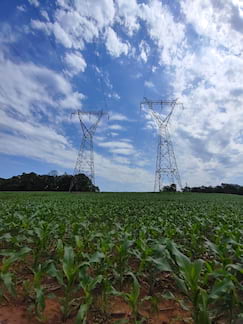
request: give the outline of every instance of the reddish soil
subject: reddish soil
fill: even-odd
[[[193,322],[183,320],[190,318],[190,314],[181,309],[177,303],[173,301],[163,301],[158,306],[158,312],[152,312],[149,303],[144,303],[139,312],[140,316],[147,320],[143,323],[152,324],[171,324],[169,323],[178,324],[191,323]],[[109,324],[114,323],[119,320],[126,319],[129,323],[133,323],[132,318],[132,312],[129,306],[125,303],[123,299],[119,297],[113,297],[107,308],[107,316],[103,317],[101,312],[97,312],[91,311],[88,320],[89,324],[100,323]],[[0,306],[0,324],[38,324],[40,323],[30,311],[28,311],[28,307],[23,305],[12,305],[10,306]],[[44,312],[45,324],[57,324],[62,323],[60,307],[59,303],[53,299],[46,299],[46,308]],[[75,322],[75,318],[66,321],[67,324],[72,324]]]
[[[39,323],[33,319],[29,318],[26,310],[25,307],[21,306],[4,306],[0,308],[0,324],[34,324]]]
[[[13,305],[9,306],[4,306],[0,307],[0,324],[39,324],[40,322],[32,315],[27,306],[17,305],[11,306]],[[44,318],[46,318],[46,322],[44,322],[50,324],[57,323],[61,323],[61,317],[60,306],[58,302],[54,300],[48,299],[46,301],[46,307],[44,313]]]

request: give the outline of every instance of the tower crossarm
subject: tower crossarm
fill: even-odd
[[[165,125],[167,125],[173,113],[176,106],[177,105],[181,105],[183,108],[183,104],[179,102],[178,103],[178,99],[175,99],[170,101],[162,100],[158,100],[152,101],[148,99],[145,97],[143,101],[140,104],[140,110],[143,106],[147,106],[149,108],[157,122],[158,122],[159,126],[163,123]],[[171,106],[171,110],[169,112],[166,116],[162,116],[160,113],[162,112],[164,106],[169,106],[167,105]],[[160,111],[155,111],[159,109],[155,107],[159,105]]]
[[[72,113],[71,116],[76,115],[78,115],[80,122],[80,123],[84,136],[93,136],[100,121],[103,116],[106,115],[108,116],[108,113],[101,110],[99,111],[85,111],[77,110],[77,111]],[[88,121],[86,124],[84,120],[88,118],[90,122],[90,124],[88,127]],[[95,116],[95,121],[94,119]]]

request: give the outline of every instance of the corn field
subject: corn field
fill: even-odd
[[[0,193],[0,324],[4,319],[4,310],[21,308],[24,323],[194,323],[198,324],[221,323],[243,323],[243,197],[230,195],[178,193],[103,193],[97,194],[37,193],[14,193]],[[51,304],[54,311],[48,312]]]

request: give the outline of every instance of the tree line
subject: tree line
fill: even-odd
[[[8,179],[0,178],[0,191],[69,191],[70,186],[73,176],[68,174],[58,175],[56,171],[52,171],[47,175],[39,175],[33,172],[29,173],[23,173],[22,175],[14,176]],[[217,193],[234,194],[243,195],[243,186],[236,184],[232,184],[222,183],[221,185],[213,186],[204,186],[192,187],[186,186],[181,190],[184,192],[213,193]],[[71,191],[86,192],[99,192],[99,188],[92,184],[91,180],[84,174],[79,174],[75,176],[75,185]],[[163,187],[162,192],[176,192],[177,188],[175,184],[171,184]]]
[[[222,184],[214,187],[212,186],[189,187],[187,186],[183,188],[182,189],[183,192],[194,192],[213,193],[221,193],[230,194],[243,195],[243,186],[241,186],[237,184],[225,183],[220,183]],[[161,191],[164,192],[176,192],[176,186],[173,182],[171,185],[166,186],[165,185]]]
[[[215,193],[234,194],[243,195],[243,186],[241,186],[237,184],[232,184],[222,183],[221,185],[213,186],[206,186],[192,187],[186,186],[183,188],[182,189],[183,192],[188,192],[207,193]],[[176,192],[177,190],[176,184],[172,184],[163,187],[162,192]]]
[[[209,193],[217,193],[234,194],[243,195],[243,186],[241,186],[237,184],[232,184],[222,183],[221,185],[213,186],[205,186],[193,187],[189,187],[187,186],[183,188],[183,192],[190,192]]]
[[[23,173],[22,175],[14,176],[8,179],[0,178],[0,191],[69,191],[70,184],[74,176],[68,174],[60,175],[52,171],[47,175],[39,175],[33,172],[29,173]],[[79,174],[75,176],[75,185],[71,191],[92,192],[98,192],[99,188],[96,186],[94,186],[89,178],[83,174]]]

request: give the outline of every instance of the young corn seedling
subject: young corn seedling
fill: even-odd
[[[132,245],[133,244],[133,240],[129,240],[128,235],[126,235],[125,238],[116,245],[117,255],[117,267],[118,271],[114,270],[115,276],[118,278],[120,290],[121,290],[125,272],[126,272],[128,267],[129,249]]]
[[[171,254],[171,257],[174,261],[178,271],[178,275],[174,274],[175,279],[178,286],[183,293],[188,297],[191,302],[193,306],[193,318],[196,324],[210,324],[211,322],[208,309],[209,297],[207,291],[200,287],[200,278],[202,274],[202,270],[204,263],[202,260],[197,260],[191,263],[190,259],[179,251],[173,242],[172,242],[167,245]]]
[[[142,238],[138,238],[136,242],[137,248],[138,249],[134,249],[133,253],[139,261],[138,273],[140,274],[144,272],[145,268],[148,266],[153,250],[148,244],[149,242],[150,241]]]
[[[13,282],[13,278],[11,273],[7,271],[0,271],[0,299],[3,297],[8,300],[7,296],[4,293],[5,289],[7,289],[8,293],[12,295],[13,296],[16,294],[15,289],[14,283]]]
[[[240,288],[241,290],[240,284],[237,279],[237,276],[229,272],[228,269],[230,265],[226,268],[217,269],[213,271],[209,268],[211,270],[210,277],[214,278],[215,282],[209,293],[209,301],[214,307],[214,312],[216,317],[223,313],[228,315],[228,319],[229,323],[234,323],[239,312],[243,305],[240,299]],[[237,270],[241,273],[241,269],[237,267]]]
[[[33,264],[33,268],[37,268],[40,262],[40,258],[48,249],[48,244],[49,244],[51,240],[50,239],[51,232],[52,230],[50,224],[47,222],[41,221],[34,229],[34,234],[36,238],[35,241],[35,245],[33,249],[33,258],[34,256]]]
[[[56,243],[56,247],[55,252],[57,253],[55,253],[57,257],[57,260],[61,260],[63,259],[64,251],[64,245],[62,240],[60,239],[58,239]]]
[[[40,322],[44,322],[45,320],[43,313],[43,312],[45,308],[45,294],[44,289],[41,283],[42,279],[45,275],[48,264],[39,264],[37,267],[32,270],[33,274],[34,275],[33,280],[26,280],[24,283],[24,288],[29,298],[30,297],[33,301],[34,305],[32,305],[34,308],[35,313],[37,318]]]
[[[82,254],[83,250],[83,241],[80,236],[76,235],[75,234],[74,240],[75,238],[75,242],[77,253],[78,254]]]
[[[160,272],[170,272],[172,271],[170,254],[166,246],[167,242],[168,241],[164,241],[165,244],[157,244],[154,246],[152,255],[149,259],[150,263],[150,268],[148,273],[149,291],[149,295],[152,296],[154,295],[154,290],[156,283],[156,277],[159,271]]]
[[[93,301],[93,297],[92,292],[96,287],[97,285],[101,283],[103,278],[102,275],[98,275],[98,276],[94,278],[89,275],[87,269],[87,265],[82,267],[79,273],[79,279],[80,285],[83,290],[84,294],[83,301],[78,312],[76,320],[76,324],[84,324],[86,323],[87,315],[89,309]]]
[[[115,290],[113,290],[113,294],[119,296],[123,297],[127,303],[128,303],[132,310],[132,317],[134,321],[135,324],[139,324],[143,322],[143,319],[140,318],[139,310],[138,309],[140,301],[139,302],[140,290],[140,285],[136,277],[132,272],[128,272],[127,275],[132,277],[133,282],[132,283],[132,288],[130,292],[129,293],[119,292]]]
[[[9,294],[14,296],[16,294],[15,287],[13,281],[13,275],[10,271],[10,267],[17,261],[22,260],[24,256],[26,256],[31,250],[30,248],[26,247],[25,247],[16,252],[8,252],[2,251],[0,254],[5,256],[2,261],[2,265],[0,267],[0,300],[3,296],[6,299],[8,299],[6,295],[4,293],[5,289],[7,290]]]
[[[78,290],[78,286],[77,282],[80,268],[82,265],[75,260],[75,255],[72,246],[65,246],[64,251],[63,258],[59,261],[61,261],[62,271],[57,269],[53,263],[49,266],[48,273],[49,275],[56,278],[60,285],[64,286],[64,296],[62,300],[62,304],[61,308],[63,315],[63,320],[65,320],[69,317],[71,313],[73,308],[72,306],[75,302],[76,298],[74,298],[74,293]]]
[[[87,256],[88,262],[88,263],[96,273],[99,273],[102,277],[103,278],[101,284],[101,298],[103,302],[101,306],[103,314],[104,313],[106,313],[106,308],[108,301],[108,297],[111,293],[112,288],[111,287],[111,277],[112,259],[110,255],[104,254],[109,252],[107,252],[108,247],[106,245],[106,248],[100,250],[103,252],[96,252],[92,255],[91,256]]]
[[[107,313],[107,309],[108,301],[109,296],[112,295],[113,288],[111,282],[111,281],[108,275],[107,276],[103,275],[102,285],[101,289],[102,305],[101,304],[102,311],[104,314]]]

